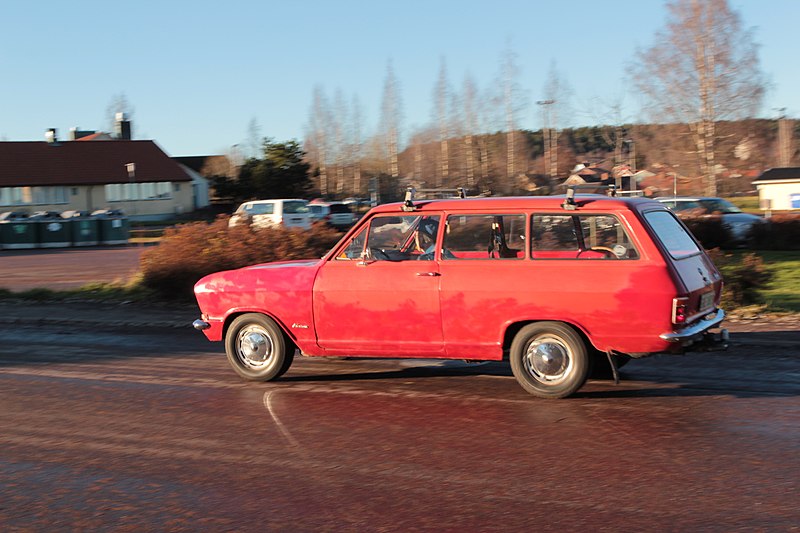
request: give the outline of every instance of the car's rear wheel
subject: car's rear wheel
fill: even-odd
[[[531,394],[543,398],[563,398],[576,392],[586,381],[589,370],[589,358],[585,344],[579,335],[568,325],[557,322],[536,322],[523,327],[513,339],[510,349],[510,360],[512,371],[520,385]]]
[[[229,362],[238,375],[247,380],[256,381],[268,381],[278,378],[288,370],[294,358],[295,347],[285,336],[283,332],[275,322],[265,315],[254,313],[249,313],[237,317],[231,324],[227,331],[225,342],[226,351]]]

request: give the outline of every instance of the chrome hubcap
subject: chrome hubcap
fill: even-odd
[[[268,365],[272,359],[274,347],[270,337],[266,330],[260,326],[254,325],[250,325],[242,329],[239,333],[237,339],[237,355],[240,361],[249,368],[262,368]]]
[[[524,358],[524,365],[527,372],[538,381],[553,384],[564,380],[572,370],[572,354],[566,343],[557,336],[549,335],[544,335],[535,339],[529,345]]]

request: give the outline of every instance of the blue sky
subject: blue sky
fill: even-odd
[[[249,123],[255,118],[262,134],[281,141],[304,136],[314,84],[321,85],[330,98],[338,88],[349,99],[356,94],[364,111],[364,134],[374,133],[389,59],[400,82],[405,133],[426,126],[432,115],[432,93],[443,57],[446,63],[451,85],[457,89],[468,72],[483,91],[498,79],[500,56],[510,43],[520,68],[519,83],[531,104],[541,97],[547,72],[553,62],[572,89],[572,124],[594,124],[592,102],[624,99],[626,120],[638,120],[636,96],[626,89],[626,71],[637,48],[652,45],[654,32],[664,23],[665,9],[662,0],[568,0],[541,2],[536,0],[454,1],[437,0],[392,2],[351,0],[327,1],[193,1],[173,0],[124,2],[79,1],[9,2],[4,5],[0,29],[0,140],[43,140],[46,128],[57,127],[61,138],[66,138],[69,128],[107,129],[106,109],[114,96],[123,93],[133,108],[134,137],[154,139],[170,155],[226,153],[232,145],[247,143]],[[772,85],[760,115],[774,118],[783,106],[791,117],[800,116],[800,69],[797,65],[800,47],[793,32],[800,17],[800,0],[729,0],[760,43],[761,66]],[[541,128],[540,113],[530,104],[520,117],[521,128]]]

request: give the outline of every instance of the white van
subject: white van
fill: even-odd
[[[306,200],[298,199],[273,199],[269,200],[256,200],[242,203],[234,213],[229,222],[229,228],[241,223],[247,223],[259,227],[282,225],[286,227],[295,228],[310,229],[312,218],[308,208]]]

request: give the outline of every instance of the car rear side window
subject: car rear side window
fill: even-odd
[[[525,216],[521,214],[502,215],[488,214],[476,215],[450,215],[447,220],[447,226],[444,239],[442,259],[523,259],[525,254]]]
[[[644,214],[645,218],[655,233],[659,240],[667,250],[673,259],[679,259],[699,253],[700,249],[697,244],[671,212],[667,211],[651,211]]]
[[[585,214],[555,215],[546,214],[532,216],[532,258],[537,259],[638,259],[638,253],[623,226],[616,216],[605,214]]]

